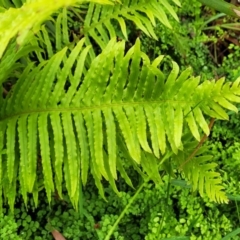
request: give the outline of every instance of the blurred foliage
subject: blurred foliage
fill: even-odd
[[[152,59],[156,56],[161,54],[170,56],[175,61],[184,68],[187,66],[192,66],[196,75],[201,75],[203,80],[205,79],[218,78],[225,75],[228,79],[233,80],[240,75],[240,67],[239,63],[240,51],[240,45],[239,41],[240,37],[240,20],[226,15],[217,13],[213,10],[206,7],[196,0],[187,0],[182,2],[182,7],[175,9],[179,17],[180,21],[179,23],[172,19],[171,23],[173,27],[174,31],[166,28],[160,24],[156,26],[156,34],[158,37],[158,41],[151,39],[142,33],[140,37],[144,47],[144,50]]]

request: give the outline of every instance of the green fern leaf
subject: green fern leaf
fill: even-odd
[[[159,173],[158,164],[159,159],[158,159],[153,155],[146,152],[147,153],[142,152],[141,160],[141,164],[144,171],[146,171],[147,175],[151,176],[151,178],[155,183],[156,184],[161,184],[162,182],[161,178]]]
[[[48,1],[44,0],[37,0],[35,1],[27,2],[20,8],[10,8],[4,12],[0,14],[0,19],[1,23],[0,28],[0,60],[10,40],[11,39],[18,34],[17,42],[20,47],[24,42],[29,34],[30,29],[32,28],[36,31],[41,23],[49,17],[52,13],[56,12],[60,8],[76,4],[77,3],[82,3],[87,1],[79,0],[61,0],[57,1],[51,0]],[[113,4],[113,1],[109,0],[89,0],[89,2],[104,4]],[[12,21],[13,18],[16,21]]]
[[[27,123],[28,115],[24,115],[18,119],[18,125],[17,127],[18,131],[19,143],[20,157],[21,155],[20,170],[19,168],[21,182],[23,199],[24,199],[26,204],[27,198],[27,191],[31,192],[32,191],[31,187],[32,183],[31,180],[35,179],[36,173],[36,171],[32,173],[29,175],[28,167],[28,163],[30,162],[34,163],[34,160],[37,158],[33,159],[28,159],[28,146],[27,141],[28,143],[27,137],[28,133],[27,132]],[[35,148],[36,150],[36,145]]]
[[[17,117],[16,117],[12,119],[8,122],[6,136],[7,134],[6,146],[7,152],[6,150],[8,160],[7,163],[7,167],[8,179],[11,185],[14,179],[14,175],[15,157],[15,141],[16,133]]]
[[[54,150],[54,156],[51,157],[54,159],[53,164],[55,173],[56,183],[57,181],[56,188],[60,197],[62,197],[62,186],[63,180],[62,171],[64,152],[62,147],[63,145],[63,135],[61,119],[60,118],[59,113],[51,113],[50,115],[51,125],[53,130]]]
[[[122,159],[119,159],[119,156],[117,159],[117,168],[121,176],[126,182],[127,184],[133,188],[134,188],[131,180],[127,174],[127,173],[124,168],[122,163]]]
[[[90,47],[86,47],[85,39],[81,39],[69,54],[66,47],[54,55],[50,60],[41,62],[37,67],[33,64],[24,71],[9,95],[5,98],[1,97],[0,124],[4,143],[1,149],[6,148],[6,155],[2,161],[7,173],[6,179],[3,183],[3,191],[7,191],[8,184],[15,184],[16,174],[19,170],[20,188],[26,202],[28,192],[33,192],[36,199],[37,182],[36,169],[37,153],[41,156],[38,161],[44,177],[44,184],[49,202],[51,198],[51,193],[57,189],[61,196],[63,178],[62,169],[68,193],[74,205],[78,206],[78,198],[82,196],[79,191],[79,187],[86,184],[89,170],[93,176],[100,193],[104,197],[102,182],[103,178],[109,181],[114,190],[118,193],[114,180],[118,178],[118,171],[131,186],[132,184],[118,156],[118,151],[125,152],[126,158],[130,165],[145,178],[153,170],[151,166],[156,166],[158,160],[160,161],[173,152],[183,163],[189,150],[195,148],[184,143],[182,134],[188,131],[198,140],[201,132],[209,133],[206,117],[209,116],[221,119],[225,118],[225,108],[229,108],[226,102],[240,102],[239,80],[231,84],[212,81],[205,81],[201,83],[199,78],[190,77],[190,69],[183,71],[179,76],[179,67],[173,62],[173,69],[169,75],[165,75],[160,71],[159,66],[163,57],[159,57],[151,63],[148,57],[140,51],[140,40],[125,54],[125,41],[117,42],[113,39],[100,55],[89,64]],[[219,201],[224,201],[224,196],[218,175],[211,170],[212,165],[199,156],[190,164],[195,164],[192,171],[188,167],[185,173],[194,183],[194,188],[199,190],[201,194],[207,193],[212,200]],[[160,176],[154,171],[152,178],[155,182],[160,182]],[[6,195],[12,198],[13,192]],[[13,199],[9,199],[12,205]],[[19,162],[19,166],[14,163]]]
[[[53,178],[53,174],[52,169],[50,155],[49,136],[47,127],[48,125],[48,114],[46,113],[44,113],[38,116],[38,130],[39,140],[41,152],[41,159],[43,170],[44,178],[44,182],[47,195],[49,203],[51,200],[51,194],[54,190]]]
[[[103,113],[105,120],[106,130],[107,142],[108,156],[111,156],[110,160],[109,158],[108,160],[110,164],[109,165],[109,170],[114,179],[117,179],[116,165],[117,159],[117,154],[116,135],[116,127],[114,123],[114,117],[111,110],[109,109],[107,109],[103,111]]]
[[[87,182],[88,173],[90,162],[89,164],[90,159],[89,161],[90,156],[88,143],[87,139],[87,135],[86,130],[84,127],[84,122],[82,114],[80,112],[76,113],[75,111],[74,116],[74,120],[77,133],[78,140],[80,152],[80,158],[81,172],[81,176],[82,184],[85,186]]]
[[[70,184],[71,188],[70,193],[70,198],[74,196],[77,190],[77,186],[79,181],[80,171],[80,167],[79,160],[77,154],[77,149],[73,127],[72,113],[64,113],[66,114],[62,114],[62,125],[64,132],[65,141],[66,145],[66,151],[68,162],[68,167],[70,178]]]

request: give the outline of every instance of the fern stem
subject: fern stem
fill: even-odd
[[[143,182],[135,193],[133,197],[129,200],[128,204],[126,205],[124,209],[121,213],[118,218],[115,222],[113,226],[112,226],[104,240],[110,240],[110,238],[113,233],[121,220],[124,216],[131,205],[134,202],[138,195],[145,186],[150,181],[151,177],[152,176],[149,176],[144,179],[143,178]],[[167,158],[171,157],[173,153],[171,151],[164,156],[158,165],[158,168]]]
[[[167,192],[166,201],[165,208],[166,206],[165,210],[167,210],[168,206],[168,201],[170,194],[170,189],[171,181],[170,183],[171,177],[170,173],[168,176],[168,181]],[[160,223],[157,230],[157,235],[155,236],[158,236],[158,240],[160,240],[160,233],[162,229],[163,223],[165,216],[164,214],[161,219]]]
[[[200,141],[197,146],[191,154],[187,159],[186,161],[182,163],[179,167],[180,170],[182,170],[185,165],[186,164],[194,157],[199,150],[200,148],[207,139],[208,137],[205,133],[204,135]],[[210,132],[212,128],[215,120],[216,119],[212,118],[209,124],[209,130]]]
[[[115,222],[113,226],[112,226],[104,240],[110,240],[110,238],[113,233],[118,225],[120,221],[124,216],[129,208],[135,200],[136,199],[138,195],[146,184],[147,184],[150,179],[149,176],[141,185],[135,193],[134,196],[133,196],[125,207],[124,209],[121,213],[118,218]]]

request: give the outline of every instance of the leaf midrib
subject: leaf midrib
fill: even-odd
[[[98,110],[117,108],[130,106],[134,106],[141,105],[141,106],[146,105],[159,105],[164,102],[179,104],[180,103],[189,105],[191,101],[176,100],[162,99],[161,100],[155,101],[147,101],[129,102],[115,103],[96,105],[89,106],[73,107],[60,107],[56,108],[56,107],[40,109],[41,108],[37,109],[30,110],[20,111],[16,113],[8,115],[3,116],[5,117],[0,117],[0,122],[8,120],[15,117],[20,116],[32,114],[39,114],[49,112],[57,112],[61,113],[66,112],[73,112]]]

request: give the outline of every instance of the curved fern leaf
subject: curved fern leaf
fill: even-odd
[[[32,69],[27,68],[22,76],[27,76],[27,81],[21,76],[10,95],[1,99],[0,123],[6,155],[2,161],[7,173],[6,181],[3,181],[3,188],[5,192],[9,183],[15,184],[16,164],[18,158],[20,163],[19,172],[21,190],[25,200],[28,192],[34,192],[36,198],[36,152],[41,156],[39,163],[42,168],[44,179],[44,185],[50,202],[51,193],[56,189],[61,192],[61,185],[63,181],[62,169],[69,195],[75,207],[80,196],[78,186],[86,184],[89,170],[91,171],[101,195],[105,197],[101,182],[103,178],[110,182],[116,193],[118,191],[114,181],[120,173],[131,186],[131,182],[117,156],[117,150],[127,149],[129,162],[143,177],[151,173],[151,167],[147,161],[151,161],[154,167],[158,158],[162,158],[172,151],[177,155],[182,154],[186,147],[182,143],[183,132],[188,128],[193,136],[198,140],[201,132],[209,132],[206,122],[206,115],[224,120],[230,102],[240,102],[239,79],[231,85],[223,82],[208,81],[200,82],[199,78],[190,77],[190,69],[186,70],[179,75],[179,67],[173,62],[173,69],[169,75],[164,75],[159,68],[162,56],[151,63],[147,56],[140,51],[140,40],[125,54],[125,41],[117,42],[113,38],[100,55],[93,60],[90,66],[87,62],[89,50],[82,38],[70,53],[64,48],[53,56],[50,60],[42,62],[37,66],[32,65]],[[189,171],[185,174],[191,178],[195,177],[193,181],[195,187],[202,193],[206,192],[213,200],[220,201],[224,199],[218,176],[210,170],[214,166],[206,164],[204,159],[199,156],[199,163],[196,159],[193,172]],[[159,182],[160,178],[155,171],[153,178],[155,182]],[[207,184],[205,189],[202,187]]]
[[[51,113],[50,116],[52,129],[53,131],[53,138],[54,144],[53,149],[54,147],[54,156],[52,156],[53,161],[53,165],[55,174],[56,188],[60,197],[62,197],[62,189],[63,177],[62,170],[64,154],[64,151],[62,147],[63,145],[63,135],[62,126],[63,128],[60,118],[59,113]]]
[[[90,163],[89,164],[90,159],[89,152],[89,148],[87,139],[87,135],[86,130],[84,126],[84,122],[82,114],[79,112],[75,112],[74,115],[74,120],[77,133],[79,146],[80,151],[80,155],[81,163],[80,161],[81,169],[81,180],[83,185],[86,185],[87,181],[89,167]]]
[[[10,40],[11,39],[18,34],[17,41],[18,45],[22,45],[29,33],[30,29],[35,29],[33,30],[39,29],[39,25],[45,20],[53,13],[60,9],[60,8],[76,4],[77,3],[82,3],[87,1],[85,0],[58,0],[57,2],[53,0],[38,0],[34,1],[30,1],[26,3],[20,8],[10,8],[4,12],[0,14],[0,23],[1,21],[0,30],[0,60]],[[113,4],[113,0],[87,0],[91,2],[103,4]]]
[[[54,190],[53,177],[52,167],[50,155],[50,146],[49,142],[48,125],[48,113],[44,113],[38,116],[38,131],[39,141],[41,153],[41,160],[43,169],[44,181],[46,191],[49,202],[50,202],[51,198],[51,194]],[[24,156],[20,155],[21,159]],[[22,176],[24,180],[24,175],[22,175]]]

